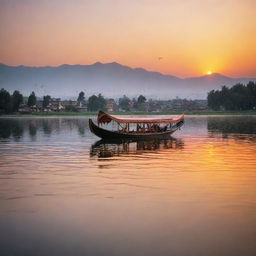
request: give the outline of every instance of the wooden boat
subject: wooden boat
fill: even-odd
[[[133,139],[137,140],[154,139],[166,139],[170,138],[170,135],[180,128],[184,123],[184,115],[174,117],[158,118],[123,118],[116,116],[108,114],[102,111],[99,111],[97,120],[98,124],[97,126],[90,118],[89,121],[89,125],[91,132],[101,138],[106,139]],[[102,124],[108,124],[111,122],[116,122],[117,126],[117,130],[113,131],[105,129],[98,127]],[[136,128],[131,131],[132,126]]]

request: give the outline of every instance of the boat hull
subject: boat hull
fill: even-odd
[[[183,124],[183,121],[180,122],[173,126],[171,130],[163,132],[147,133],[124,133],[116,131],[111,131],[101,128],[95,124],[94,123],[90,118],[89,121],[89,127],[92,133],[93,133],[97,136],[103,139],[130,139],[137,140],[156,139],[166,139],[170,138],[170,135],[180,128]]]

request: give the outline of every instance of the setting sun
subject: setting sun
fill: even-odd
[[[212,71],[208,71],[207,74],[207,75],[211,75],[212,73]]]

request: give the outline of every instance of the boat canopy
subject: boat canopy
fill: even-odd
[[[142,123],[151,124],[176,123],[184,120],[184,115],[181,115],[173,117],[169,116],[171,117],[162,118],[164,117],[152,118],[121,118],[121,117],[108,114],[102,111],[99,111],[98,116],[98,120],[97,118],[98,124],[102,124],[109,123],[112,121],[114,121],[118,123]]]

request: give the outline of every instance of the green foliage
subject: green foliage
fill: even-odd
[[[142,95],[141,94],[138,98],[137,102],[139,103],[137,104],[142,104],[146,102],[146,97]]]
[[[119,98],[119,105],[123,110],[128,111],[130,110],[130,106],[131,100],[125,95],[121,98]]]
[[[136,107],[134,108],[140,111],[145,111],[146,109],[145,102],[146,104],[146,97],[142,95],[140,95],[137,100],[137,102],[134,107]]]
[[[98,109],[98,99],[96,95],[93,95],[89,97],[88,102],[88,110],[91,111],[97,111]]]
[[[100,94],[98,96],[94,95],[93,94],[90,98],[89,96],[88,103],[88,110],[91,111],[105,110],[106,108],[106,101],[104,97]]]
[[[106,101],[104,97],[100,94],[99,93],[98,98],[99,110],[106,110]]]
[[[28,103],[26,104],[30,107],[36,105],[36,103],[37,99],[34,91],[33,91],[28,98]]]
[[[43,97],[43,108],[47,108],[50,102],[51,98],[51,96],[47,95]]]
[[[2,88],[0,91],[0,112],[9,113],[13,110],[12,109],[11,97],[9,93],[9,92]]]
[[[79,103],[84,101],[85,99],[85,94],[82,90],[79,94],[79,95],[77,99],[77,100]]]
[[[12,110],[16,112],[17,110],[18,112],[19,107],[23,101],[23,97],[21,93],[17,90],[16,89],[13,93],[12,98]]]
[[[18,111],[19,108],[23,101],[23,97],[21,93],[17,90],[15,90],[11,96],[9,92],[4,89],[1,89],[0,94],[0,111],[5,113],[9,113]]]
[[[214,110],[233,110],[237,111],[244,110],[251,110],[256,109],[256,83],[251,81],[246,86],[242,84],[237,84],[230,88],[228,88],[225,86],[222,87],[221,90],[213,90],[208,93],[208,98],[207,96],[208,103],[208,107]]]

